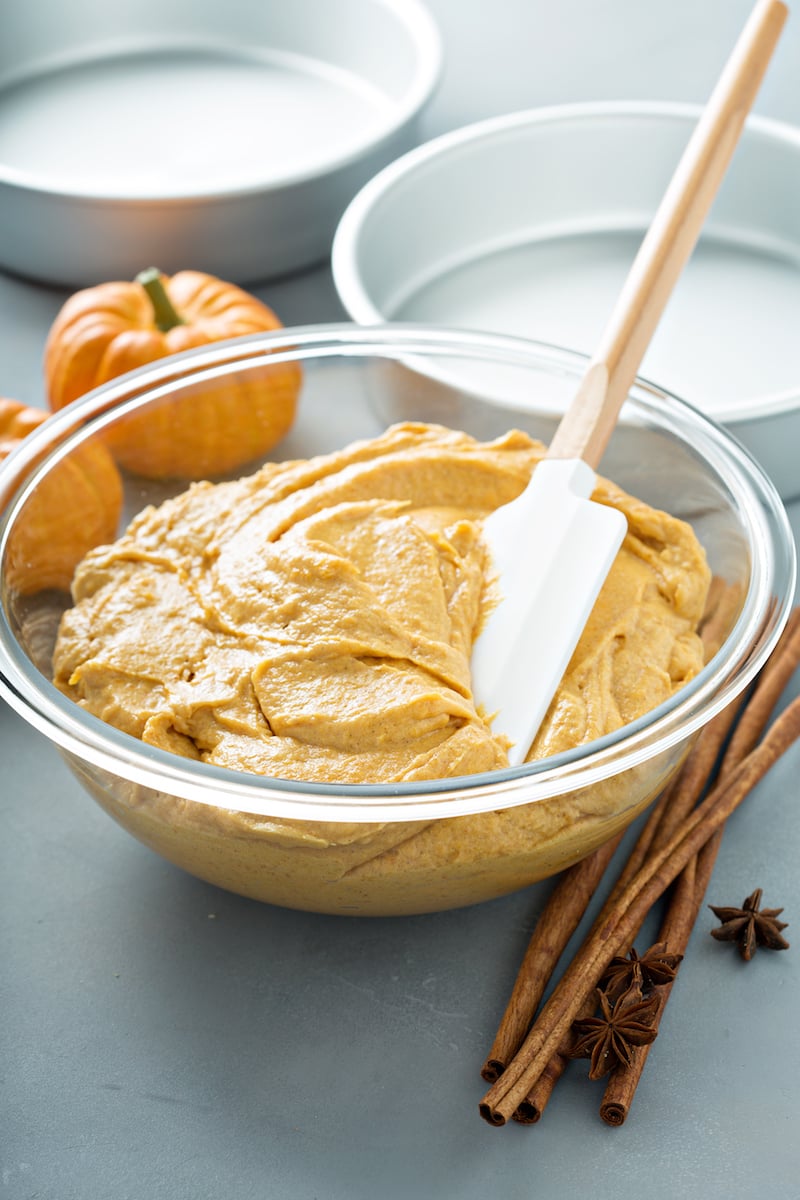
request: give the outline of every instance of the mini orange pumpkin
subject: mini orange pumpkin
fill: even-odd
[[[186,270],[169,278],[152,268],[141,273],[134,282],[110,282],[74,293],[58,314],[46,341],[44,367],[49,405],[54,411],[119,375],[175,353],[225,339],[282,328],[274,312],[256,298],[232,284],[200,272]],[[270,364],[224,384],[198,386],[167,405],[151,404],[143,413],[122,419],[113,427],[109,443],[119,464],[148,478],[196,478],[226,473],[267,453],[292,428],[301,379],[300,367],[290,364]]]
[[[122,507],[122,481],[112,458],[105,446],[95,439],[78,447],[56,465],[27,500],[10,535],[5,577],[11,588],[25,595],[52,588],[68,591],[75,568],[88,551],[115,538]],[[10,399],[0,398],[0,460],[5,459],[23,439],[47,419],[48,414]]]

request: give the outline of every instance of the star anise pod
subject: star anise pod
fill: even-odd
[[[789,949],[789,944],[780,933],[788,924],[777,919],[784,908],[759,908],[763,890],[758,888],[744,900],[741,908],[708,905],[723,925],[710,931],[713,937],[722,941],[732,941],[737,943],[741,957],[747,962],[751,959],[759,946],[776,950]]]
[[[601,985],[610,999],[616,999],[632,987],[637,987],[647,994],[656,986],[671,983],[675,977],[684,955],[667,953],[667,942],[654,943],[641,957],[632,947],[628,956],[617,956],[613,958],[601,981]]]
[[[601,1015],[574,1022],[572,1027],[578,1037],[570,1052],[570,1058],[590,1057],[589,1079],[597,1079],[621,1065],[630,1067],[632,1060],[632,1047],[650,1044],[657,1035],[655,1021],[660,1002],[657,994],[643,1000],[638,989],[634,987],[613,1002],[600,988],[598,994]]]

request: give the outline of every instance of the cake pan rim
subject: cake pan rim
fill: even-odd
[[[662,100],[603,100],[571,102],[534,107],[485,118],[443,133],[412,149],[386,166],[370,179],[348,205],[338,224],[331,251],[332,274],[336,291],[349,316],[361,325],[382,324],[393,317],[379,310],[366,290],[357,267],[357,241],[367,219],[384,195],[431,160],[442,159],[466,145],[476,145],[501,133],[569,120],[614,116],[637,119],[670,118],[682,121],[699,119],[703,106],[689,102]],[[800,384],[796,386],[756,396],[732,409],[716,408],[712,419],[729,426],[735,434],[737,425],[800,412]],[[751,113],[745,126],[762,138],[794,146],[800,156],[800,128],[774,118]]]
[[[189,203],[218,202],[239,198],[277,193],[320,180],[340,170],[345,170],[381,148],[413,121],[430,98],[441,79],[444,60],[443,41],[437,24],[422,0],[368,0],[388,11],[408,32],[414,51],[414,71],[401,102],[392,107],[390,118],[377,129],[365,134],[347,151],[285,175],[219,188],[189,188],[164,194],[154,191],[131,194],[97,188],[90,189],[42,175],[0,161],[0,188],[27,193],[49,201],[84,202],[112,207],[165,205],[172,206]],[[201,43],[173,40],[163,43],[163,49],[198,48]],[[148,49],[156,49],[155,41]]]

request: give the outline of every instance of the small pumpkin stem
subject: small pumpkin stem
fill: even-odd
[[[136,276],[136,281],[146,290],[152,306],[157,327],[161,332],[165,332],[176,326],[185,323],[173,306],[162,282],[162,275],[158,268],[153,267],[145,269]]]

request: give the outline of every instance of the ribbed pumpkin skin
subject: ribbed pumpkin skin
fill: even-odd
[[[44,369],[49,407],[54,411],[119,375],[179,352],[218,341],[281,328],[281,322],[269,307],[236,286],[200,272],[186,271],[159,279],[181,323],[162,330],[147,289],[139,282],[111,282],[77,292],[63,306],[51,328],[45,348]],[[151,404],[144,412],[116,422],[108,443],[120,466],[145,477],[197,479],[226,473],[264,455],[288,432],[294,421],[302,373],[296,364],[267,364],[238,379],[233,375],[222,385],[196,387],[159,408]]]
[[[75,568],[88,551],[115,538],[122,507],[122,480],[107,447],[96,439],[80,446],[55,466],[31,495],[11,532],[4,574],[8,585],[20,594],[29,595],[50,588],[68,591]],[[47,413],[12,400],[0,398],[0,460],[5,459],[24,438],[47,419]]]

